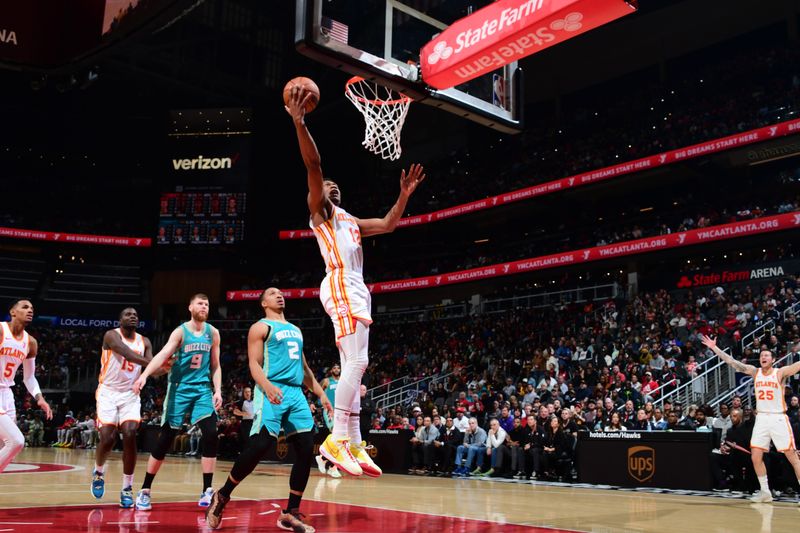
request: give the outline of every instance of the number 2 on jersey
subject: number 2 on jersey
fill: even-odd
[[[287,345],[289,349],[289,359],[300,359],[299,348],[299,344],[294,341],[287,341]]]

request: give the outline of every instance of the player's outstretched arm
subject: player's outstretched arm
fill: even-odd
[[[739,372],[741,372],[755,377],[757,370],[755,366],[746,364],[736,360],[732,357],[717,347],[716,340],[714,340],[701,334],[700,339],[703,344],[709,348],[725,362]]]
[[[146,356],[138,354],[127,346],[121,339],[119,334],[114,330],[110,330],[105,333],[103,340],[103,346],[122,356],[127,360],[139,365],[146,367],[152,359],[152,352],[149,360]],[[145,350],[150,340],[145,339]]]
[[[221,390],[222,382],[222,374],[220,360],[220,345],[221,343],[219,330],[212,328],[212,345],[210,353],[210,365],[214,390],[213,397],[214,407],[216,411],[222,407],[222,394]]]
[[[158,354],[157,353],[147,365],[138,379],[134,383],[132,389],[134,393],[139,394],[146,383],[147,378],[155,373],[178,349],[182,340],[182,328],[178,327],[171,334],[167,342]]]
[[[308,194],[307,201],[311,215],[320,215],[326,220],[330,218],[331,210],[329,202],[325,197],[323,190],[323,175],[321,167],[321,157],[314,140],[305,123],[306,104],[313,95],[305,91],[299,86],[294,86],[291,90],[289,101],[285,108],[288,114],[292,117],[295,127],[302,158],[307,171]]]
[[[29,350],[27,358],[23,362],[23,382],[31,396],[36,400],[37,404],[45,413],[46,419],[51,420],[53,416],[51,408],[48,403],[44,398],[35,375],[35,359],[38,353],[38,341],[33,337],[29,335]]]
[[[393,232],[403,215],[409,198],[413,193],[421,182],[425,179],[424,168],[418,164],[412,164],[408,171],[402,170],[400,182],[400,193],[396,202],[389,211],[383,218],[363,219],[358,219],[357,221],[361,235],[365,237]]]
[[[320,400],[324,409],[325,409],[330,417],[334,416],[333,408],[322,386],[317,381],[312,370],[310,368],[303,353],[302,358],[304,374],[303,384],[315,394]]]
[[[270,326],[261,322],[257,322],[251,326],[248,335],[248,357],[250,373],[257,386],[266,394],[269,401],[274,404],[280,404],[282,400],[283,392],[269,381],[263,370],[264,344],[268,338],[270,333]]]
[[[779,372],[780,379],[784,379],[792,376],[796,374],[800,373],[800,361],[799,361],[787,366],[780,369]],[[800,348],[800,342],[793,347],[792,351],[797,354]]]

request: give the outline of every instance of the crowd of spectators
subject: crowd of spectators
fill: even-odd
[[[536,120],[519,136],[503,137],[490,133],[472,136],[470,144],[443,155],[442,160],[425,163],[429,178],[420,193],[426,198],[410,207],[415,214],[436,210],[552,180],[729,135],[796,117],[800,107],[800,72],[796,68],[799,52],[785,43],[750,45],[743,49],[728,48],[723,58],[709,52],[698,62],[676,61],[665,80],[655,80],[651,70],[638,76],[612,81],[563,98],[557,112],[554,107],[536,109]],[[352,213],[370,213],[391,207],[394,191],[388,190],[369,197],[369,201],[348,196]]]

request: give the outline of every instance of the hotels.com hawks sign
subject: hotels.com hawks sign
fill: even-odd
[[[421,54],[422,77],[427,84],[438,89],[446,89],[463,83],[605,24],[635,11],[634,1],[618,0],[499,0],[456,22],[423,47]]]

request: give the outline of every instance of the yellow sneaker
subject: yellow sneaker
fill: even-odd
[[[367,446],[363,440],[360,444],[352,443],[350,445],[350,451],[360,466],[364,474],[370,477],[378,477],[382,475],[382,470],[374,462],[369,455],[368,450],[372,448],[372,446]]]
[[[331,433],[319,448],[320,454],[343,471],[353,476],[359,476],[363,474],[363,470],[350,451],[350,444],[349,439],[334,439]]]

